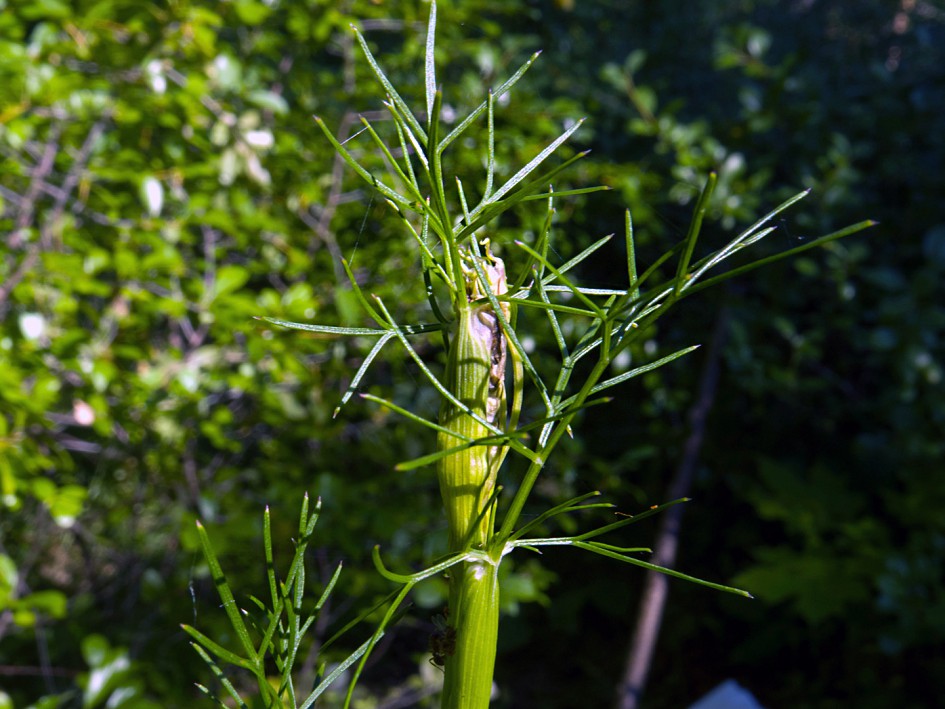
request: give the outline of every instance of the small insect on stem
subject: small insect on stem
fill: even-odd
[[[456,629],[447,623],[448,613],[448,607],[443,613],[432,618],[435,628],[430,637],[429,646],[431,654],[430,662],[435,666],[441,668],[445,667],[446,659],[454,654],[456,643]]]

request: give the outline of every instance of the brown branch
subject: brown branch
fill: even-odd
[[[76,669],[52,667],[45,667],[22,665],[0,665],[0,676],[44,676],[48,675],[64,677],[73,677],[79,675],[81,670]]]
[[[64,126],[57,123],[50,130],[50,135],[43,150],[42,154],[32,172],[29,186],[26,193],[19,201],[19,212],[14,229],[7,242],[11,249],[18,249],[26,240],[25,230],[33,223],[37,202],[40,196],[45,179],[52,171],[59,148],[59,140]],[[4,304],[12,291],[38,261],[40,253],[40,245],[38,241],[29,248],[19,264],[15,267],[10,263],[8,270],[12,272],[0,286],[0,319],[4,314]]]
[[[345,282],[346,276],[341,264],[342,258],[342,253],[331,226],[331,222],[341,201],[342,188],[344,169],[344,162],[337,150],[333,160],[331,175],[331,186],[324,206],[316,218],[304,206],[296,212],[299,217],[315,234],[328,250],[332,257],[335,280],[339,285]],[[339,140],[343,142],[348,139],[348,133],[352,125],[357,118],[357,113],[345,113],[338,131]],[[311,257],[314,252],[314,243],[310,243],[308,252]]]
[[[95,143],[103,131],[106,118],[103,117],[92,126],[62,183],[54,200],[53,209],[40,230],[40,238],[28,249],[26,254],[10,275],[0,286],[0,316],[3,315],[5,303],[14,289],[38,262],[42,248],[49,246],[51,226],[61,217],[70,195],[77,185],[88,161]],[[32,174],[29,188],[20,201],[20,209],[14,233],[10,236],[9,245],[14,248],[18,247],[24,239],[24,230],[34,223],[38,200],[42,192],[47,192],[46,178],[52,171],[59,148],[59,141],[64,127],[58,123],[52,130],[42,155]]]
[[[20,213],[17,220],[15,230],[9,241],[11,247],[15,248],[19,247],[24,239],[22,232],[32,224],[37,201],[39,197],[43,183],[52,170],[59,150],[59,142],[63,129],[63,125],[57,122],[51,129],[42,154],[32,173],[29,187],[21,202]]]
[[[648,570],[645,579],[644,588],[638,612],[637,623],[626,662],[623,679],[618,689],[616,709],[637,709],[645,688],[659,634],[668,594],[669,576]],[[719,377],[721,356],[728,329],[728,312],[723,309],[719,314],[708,350],[697,397],[688,414],[690,433],[684,445],[681,459],[669,486],[667,500],[673,500],[686,497],[690,489],[704,438],[707,418],[714,402]],[[676,505],[667,510],[660,525],[651,562],[671,569],[675,564],[684,505]]]
[[[314,204],[312,209],[303,207],[297,210],[297,215],[314,233],[331,254],[335,278],[338,284],[346,284],[347,278],[341,263],[343,256],[335,234],[330,224],[339,206],[361,193],[344,193],[342,187],[346,163],[340,154],[336,152],[332,165],[330,187],[324,206],[318,210]],[[344,115],[337,131],[338,140],[343,144],[360,134],[364,129],[349,137],[349,132],[356,121],[363,117],[369,121],[389,120],[389,114],[383,110],[358,114],[349,112]],[[315,243],[311,241],[308,252],[310,257],[314,255]]]
[[[54,224],[61,216],[72,192],[78,184],[90,158],[95,144],[104,131],[105,124],[111,114],[107,114],[101,118],[92,125],[81,147],[73,160],[72,165],[61,184],[59,195],[55,198],[52,212],[45,224],[49,225]]]

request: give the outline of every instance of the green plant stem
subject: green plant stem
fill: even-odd
[[[490,497],[495,481],[494,475],[490,475],[489,450],[488,446],[474,446],[439,459],[437,472],[448,523],[450,552],[462,551],[470,546],[483,548],[491,533],[492,513],[481,514],[481,505]],[[483,419],[487,419],[491,355],[489,342],[484,338],[476,307],[466,304],[459,309],[457,327],[451,342],[447,365],[447,387],[463,405]],[[437,444],[439,450],[448,450],[464,440],[475,440],[491,435],[490,431],[466,411],[445,400],[441,409],[439,423],[445,430],[438,433]]]
[[[452,655],[446,658],[444,686],[441,702],[442,709],[484,709],[488,707],[491,694],[498,632],[499,606],[498,560],[484,559],[465,563],[451,579],[450,612],[454,618],[455,642]]]
[[[450,552],[481,551],[451,573],[448,625],[437,652],[444,659],[445,675],[442,703],[443,709],[479,709],[488,707],[495,661],[499,611],[498,563],[502,552],[489,556],[485,551],[494,531],[495,481],[502,455],[501,446],[485,444],[461,449],[437,460],[437,472],[448,523]],[[466,263],[475,258],[474,268],[464,268],[464,292],[454,301],[455,327],[447,360],[446,387],[455,397],[442,403],[437,442],[439,452],[455,448],[460,441],[479,440],[493,435],[483,421],[496,426],[505,424],[506,404],[504,385],[507,346],[500,320],[491,303],[482,300],[485,279],[491,292],[501,294],[506,291],[504,264],[494,257],[465,253]]]

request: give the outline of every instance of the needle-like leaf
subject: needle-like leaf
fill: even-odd
[[[432,123],[433,115],[434,97],[436,93],[435,50],[436,8],[435,0],[431,3],[428,24],[426,43],[425,62],[425,84],[428,122]]]
[[[475,121],[488,108],[489,102],[488,98],[461,121],[439,144],[438,149],[441,153]],[[497,100],[511,89],[538,58],[541,52],[535,52],[509,79],[492,92],[492,99]]]
[[[372,54],[362,34],[352,24],[352,29],[363,52],[376,77],[383,87],[386,93],[409,125],[412,131],[425,143],[427,137],[420,124],[413,115],[406,103],[389,80]]]

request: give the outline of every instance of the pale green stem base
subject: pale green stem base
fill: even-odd
[[[451,578],[450,625],[455,624],[455,651],[446,659],[444,687],[441,702],[442,709],[487,709],[491,697],[498,631],[499,605],[498,562],[476,561],[467,563]]]

